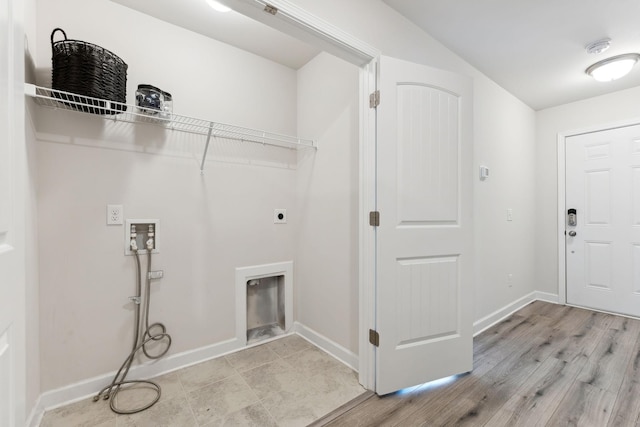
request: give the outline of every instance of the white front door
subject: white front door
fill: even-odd
[[[640,125],[637,125],[567,137],[565,142],[566,158],[566,209],[576,209],[576,226],[570,225],[566,220],[566,265],[567,303],[612,312],[640,316]]]
[[[23,219],[15,217],[23,212],[18,208],[22,196],[18,169],[21,165],[16,165],[17,153],[23,150],[23,141],[16,141],[17,129],[25,123],[17,118],[22,116],[15,109],[23,108],[23,104],[16,105],[15,100],[23,97],[23,76],[15,72],[15,68],[21,69],[21,65],[16,63],[16,58],[24,63],[24,52],[21,48],[20,32],[14,27],[14,14],[20,9],[14,0],[0,0],[0,427],[9,427],[24,425],[24,322],[24,282],[22,229],[16,224]]]
[[[377,231],[376,329],[379,334],[379,346],[376,351],[376,393],[386,394],[403,388],[471,370],[473,362],[472,345],[472,277],[473,271],[472,248],[472,83],[469,78],[432,68],[390,58],[382,57],[380,65],[380,104],[377,109],[377,209],[380,213],[380,224]]]

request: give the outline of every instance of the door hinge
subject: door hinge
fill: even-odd
[[[370,108],[376,108],[380,103],[380,92],[381,91],[377,90],[376,91],[370,94]]]
[[[378,211],[371,211],[369,215],[369,220],[370,226],[379,226],[380,224],[380,212]]]
[[[379,347],[379,334],[377,331],[370,329],[369,332],[369,342],[374,345],[374,346]]]
[[[264,8],[264,11],[272,15],[276,15],[278,11],[279,10],[275,7],[269,4],[266,4]]]

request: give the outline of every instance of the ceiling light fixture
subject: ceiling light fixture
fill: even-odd
[[[206,0],[207,4],[215,10],[219,12],[228,12],[232,9],[222,4],[215,0]]]
[[[629,53],[608,58],[598,62],[588,67],[585,72],[597,81],[603,82],[616,80],[628,74],[640,58],[640,54],[636,53]]]

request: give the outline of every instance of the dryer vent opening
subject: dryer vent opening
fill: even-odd
[[[248,280],[246,289],[247,295],[246,299],[247,321],[247,343],[251,344],[255,342],[285,333],[285,297],[284,276],[280,275]]]
[[[236,268],[236,338],[241,345],[253,344],[259,341],[270,339],[278,335],[292,333],[293,327],[293,261]]]

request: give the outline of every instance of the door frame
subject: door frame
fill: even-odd
[[[369,342],[369,329],[375,329],[376,253],[375,229],[369,225],[369,212],[376,210],[376,110],[369,107],[369,97],[378,87],[378,67],[381,51],[360,40],[287,0],[269,0],[267,4],[278,9],[274,16],[264,11],[267,2],[260,0],[220,0],[220,2],[249,17],[292,36],[316,46],[359,67],[359,209],[358,234],[359,266],[359,341],[358,362],[359,381],[366,389],[375,390],[375,348]]]
[[[558,183],[557,191],[558,195],[557,230],[558,258],[558,303],[563,304],[567,304],[566,298],[567,290],[566,267],[566,243],[565,239],[566,205],[566,139],[570,137],[591,133],[616,129],[629,126],[640,125],[640,117],[611,123],[595,125],[579,129],[558,133],[557,137]]]

